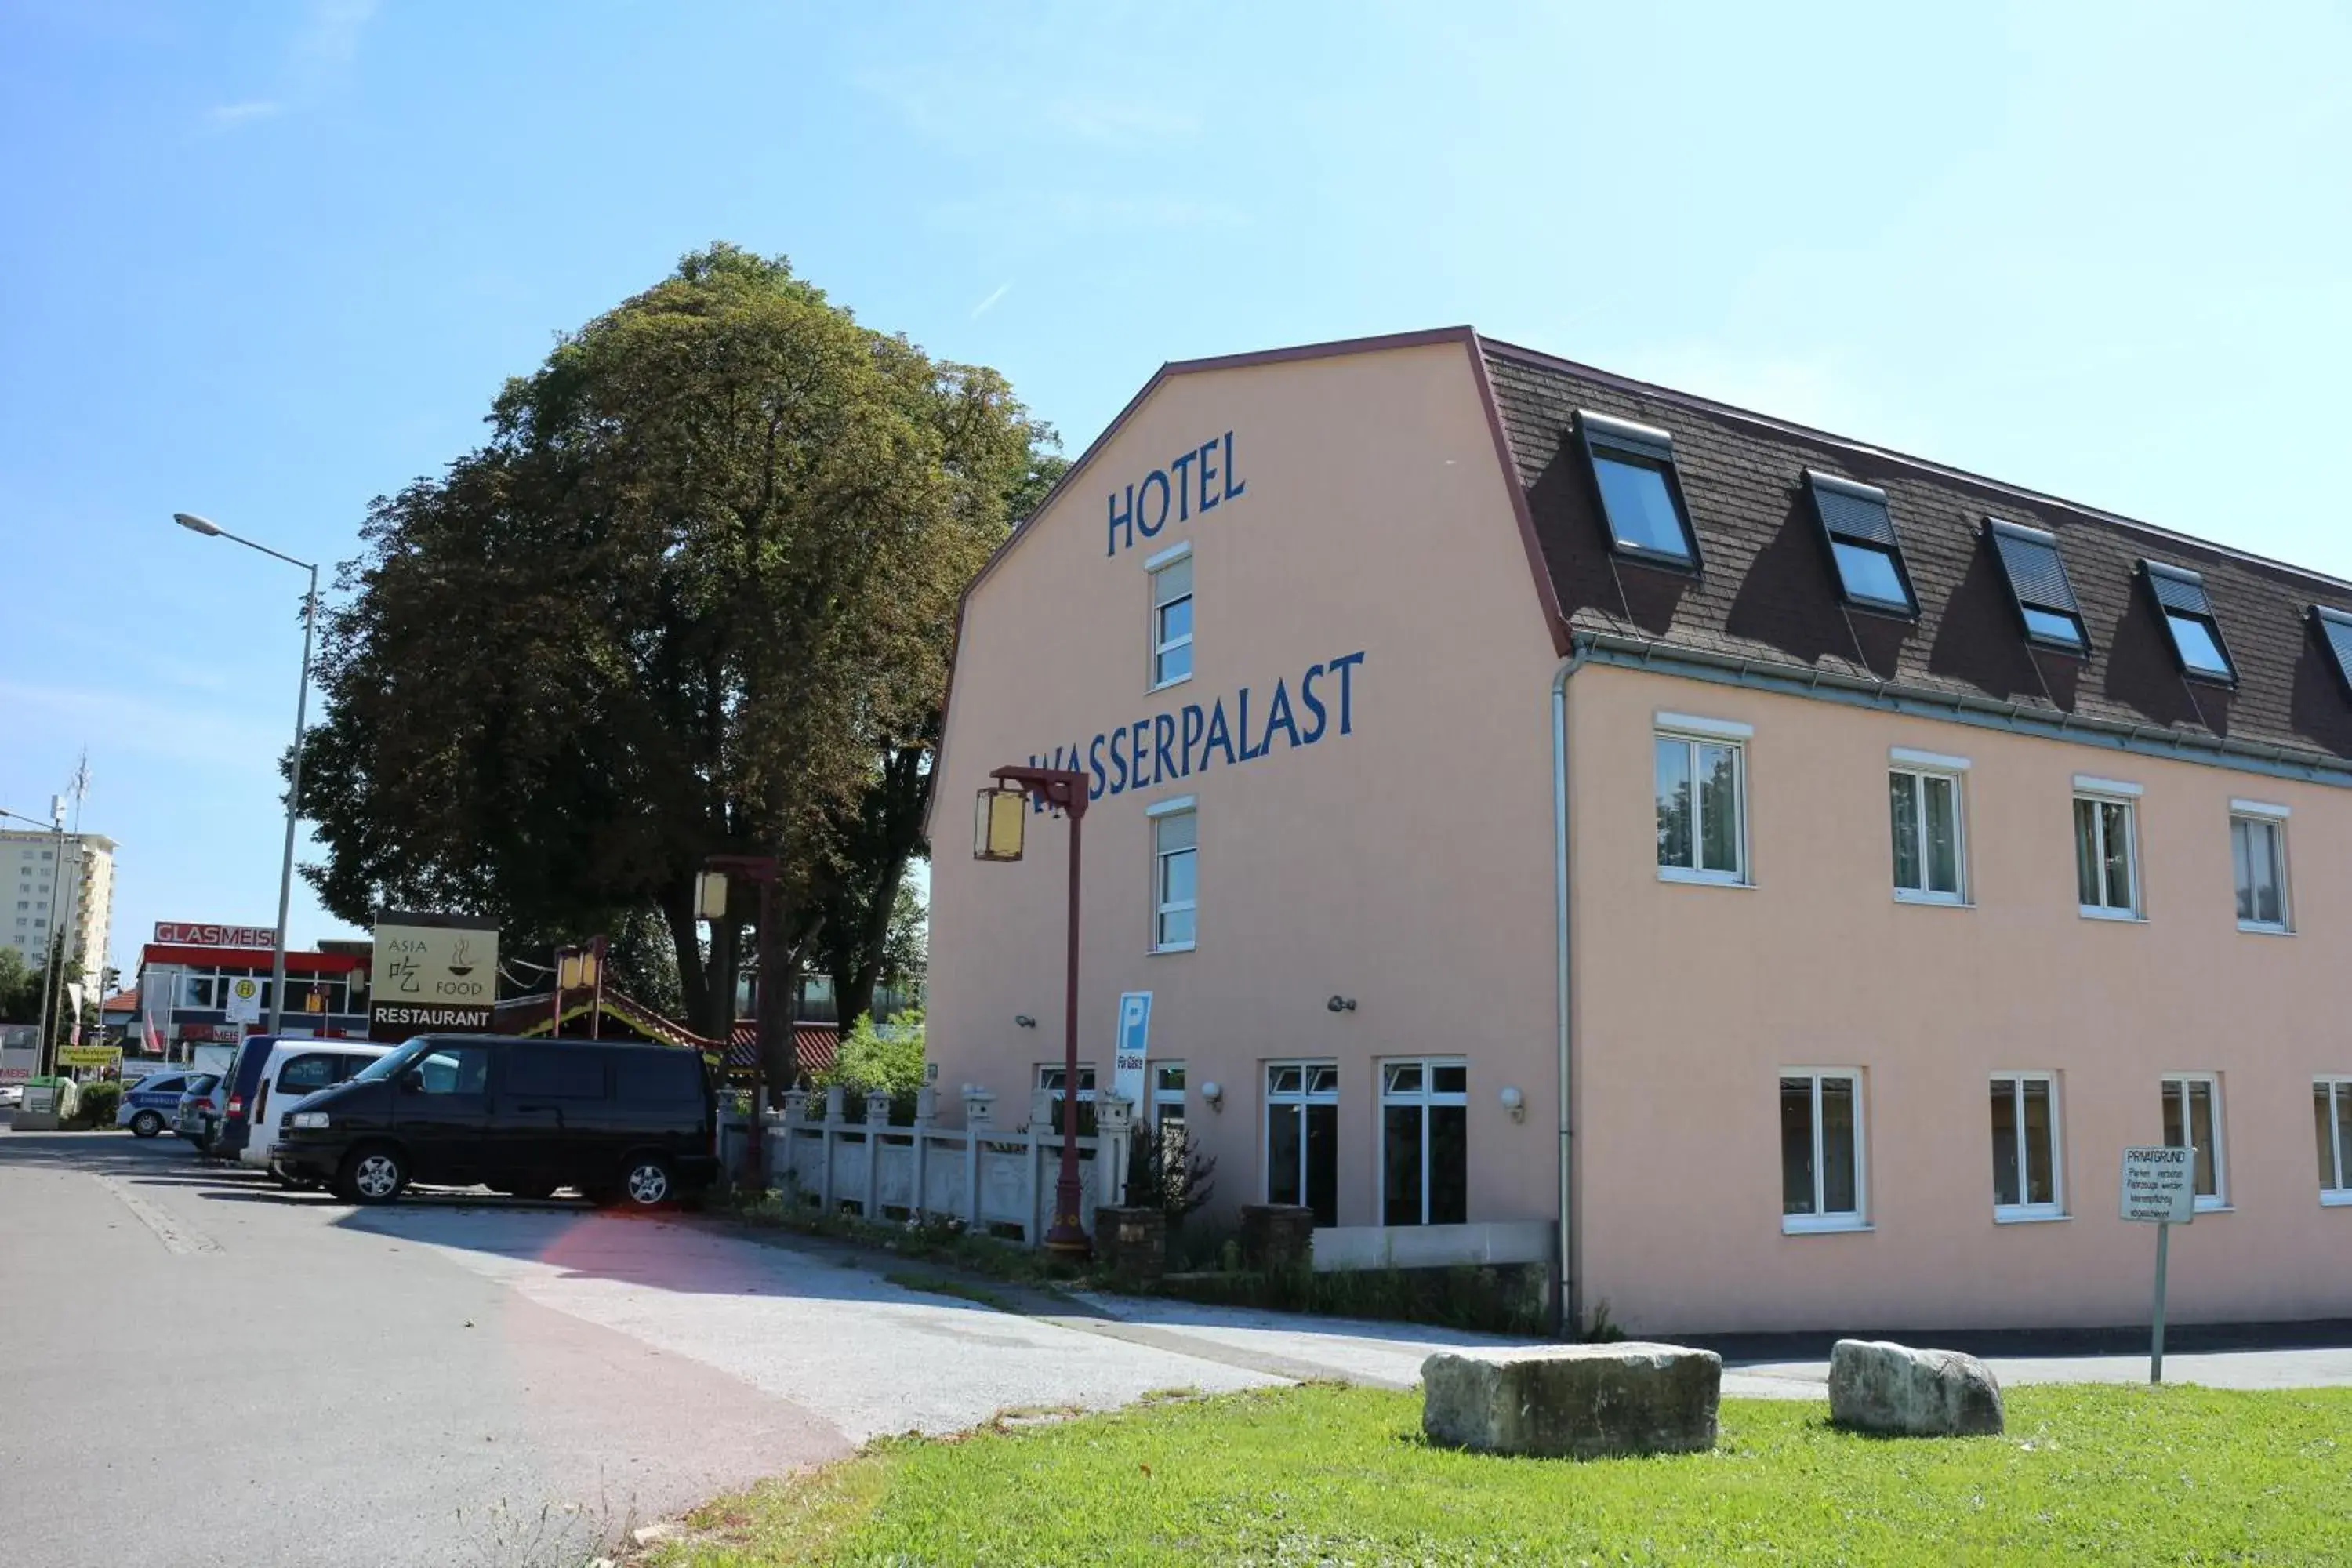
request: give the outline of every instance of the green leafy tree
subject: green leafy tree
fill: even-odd
[[[0,947],[0,1023],[28,1024],[37,1021],[39,1013],[40,975],[38,970],[26,963],[21,953],[12,947]]]
[[[957,596],[994,545],[1051,440],[992,370],[933,361],[903,339],[866,330],[787,266],[723,245],[686,257],[672,276],[562,340],[536,373],[509,382],[492,405],[486,444],[371,509],[363,555],[341,574],[346,602],[327,618],[320,672],[326,716],[305,762],[302,802],[330,855],[306,872],[331,911],[357,922],[383,905],[476,909],[522,928],[587,934],[649,913],[667,933],[682,1007],[708,1033],[729,1026],[742,933],[757,907],[747,887],[704,948],[690,900],[694,872],[714,853],[777,855],[779,953],[787,965],[824,925],[848,852],[843,839],[899,752],[934,735]],[[772,1080],[789,1076],[790,1039],[772,1038]]]

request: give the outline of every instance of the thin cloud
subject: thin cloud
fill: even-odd
[[[1007,294],[1013,286],[1009,279],[998,287],[979,302],[970,312],[971,319],[976,320],[992,310]]]
[[[364,31],[377,7],[377,0],[310,0],[304,22],[289,42],[281,73],[283,90],[272,98],[244,100],[219,105],[208,111],[206,119],[216,128],[228,129],[319,106],[345,87],[356,65]]]
[[[1198,119],[1184,111],[1134,99],[1131,95],[1069,93],[1045,97],[1008,85],[979,85],[964,64],[913,62],[853,71],[850,85],[886,105],[912,132],[967,147],[974,118],[984,119],[997,133],[1056,143],[1129,150],[1189,139],[1198,134]]]
[[[285,104],[272,100],[254,100],[216,106],[209,111],[207,117],[214,125],[226,127],[276,116],[285,111]]]

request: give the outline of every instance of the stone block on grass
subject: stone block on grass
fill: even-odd
[[[1998,1381],[1980,1360],[1957,1352],[1916,1349],[1894,1342],[1840,1340],[1833,1346],[1828,1384],[1832,1422],[1839,1426],[1876,1435],[1919,1436],[2000,1435],[2005,1429],[2003,1402]]]
[[[1497,1351],[1444,1352],[1429,1356],[1423,1365],[1425,1436],[1437,1444],[1488,1453],[1578,1458],[1706,1451],[1717,1444],[1722,1361],[1715,1352],[1656,1343],[1627,1342]]]

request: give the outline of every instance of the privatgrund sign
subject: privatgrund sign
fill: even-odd
[[[475,917],[383,910],[374,927],[370,993],[370,1038],[394,1041],[427,1031],[486,1032],[491,1029],[497,982],[498,931],[493,923]]]
[[[1056,748],[1050,757],[1031,754],[1029,765],[1089,773],[1089,800],[1134,789],[1145,789],[1207,771],[1213,762],[1230,767],[1269,754],[1279,737],[1285,751],[1315,744],[1332,731],[1343,736],[1352,733],[1352,674],[1366,658],[1360,650],[1307,667],[1296,684],[1296,703],[1289,682],[1281,677],[1254,709],[1252,688],[1241,687],[1231,706],[1221,697],[1206,707],[1194,702],[1096,734],[1083,750],[1076,743]]]

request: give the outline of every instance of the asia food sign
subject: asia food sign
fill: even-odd
[[[489,1031],[497,993],[498,931],[494,924],[475,917],[419,912],[385,911],[374,928],[370,985],[370,1038],[400,1041],[420,1033]]]

